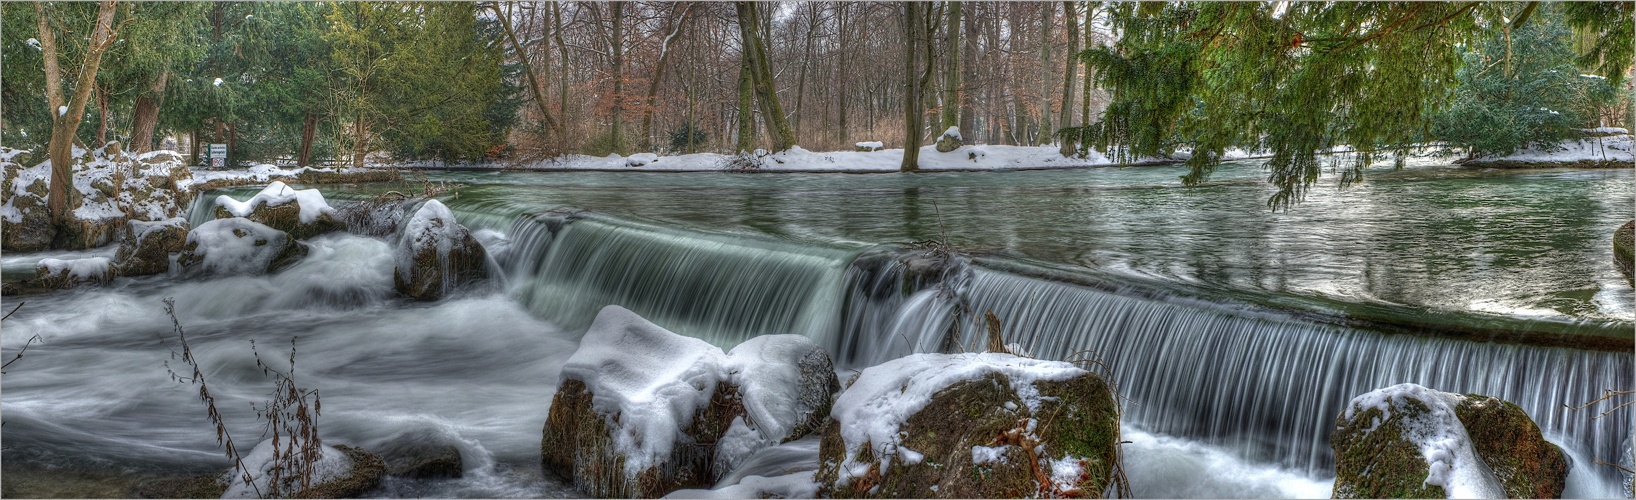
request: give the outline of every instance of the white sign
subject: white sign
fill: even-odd
[[[208,145],[208,150],[206,156],[210,158],[220,158],[225,159],[227,156],[227,144],[213,143]]]

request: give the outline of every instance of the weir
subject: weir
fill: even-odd
[[[1465,340],[1434,334],[1385,333],[1257,307],[1173,296],[1151,290],[1086,286],[972,264],[968,257],[929,250],[884,247],[850,249],[755,236],[685,230],[597,215],[558,215],[523,215],[512,222],[506,267],[512,276],[512,290],[534,313],[570,329],[585,329],[601,306],[619,304],[667,328],[727,347],[761,333],[804,334],[830,349],[841,368],[859,369],[914,352],[958,352],[986,345],[982,314],[991,310],[1000,318],[1007,339],[1037,358],[1098,361],[1126,399],[1124,419],[1147,430],[1220,444],[1253,459],[1325,476],[1332,474],[1333,458],[1328,439],[1335,420],[1354,395],[1408,381],[1447,392],[1487,394],[1517,403],[1538,423],[1546,436],[1593,459],[1616,461],[1628,429],[1628,408],[1593,422],[1597,410],[1568,411],[1563,406],[1590,403],[1608,389],[1632,389],[1633,357],[1628,353]],[[1618,478],[1613,467],[1590,467],[1604,478]]]

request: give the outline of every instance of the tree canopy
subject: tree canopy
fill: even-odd
[[[1274,209],[1287,208],[1300,200],[1316,180],[1326,161],[1341,168],[1341,186],[1359,179],[1367,165],[1388,157],[1403,158],[1415,144],[1433,139],[1432,122],[1458,83],[1464,52],[1494,31],[1525,22],[1535,4],[1468,2],[1180,2],[1172,3],[1119,3],[1108,7],[1117,43],[1088,49],[1079,55],[1096,72],[1097,83],[1113,96],[1103,120],[1089,126],[1064,129],[1060,132],[1124,159],[1173,153],[1179,147],[1193,150],[1183,182],[1189,186],[1206,181],[1228,147],[1270,151],[1268,180],[1279,189],[1267,202]],[[1569,13],[1568,24],[1596,31],[1602,56],[1597,61],[1606,72],[1627,69],[1630,32],[1631,2],[1598,4],[1597,11],[1612,18]],[[1342,145],[1353,149],[1347,155],[1323,155]],[[1627,63],[1608,62],[1624,49]]]

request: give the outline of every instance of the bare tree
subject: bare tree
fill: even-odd
[[[113,23],[116,5],[113,0],[101,1],[86,53],[78,66],[78,74],[71,97],[66,97],[59,58],[59,50],[45,3],[36,1],[35,6],[38,21],[39,39],[44,60],[48,102],[52,112],[53,128],[47,151],[52,163],[51,181],[48,195],[48,207],[52,222],[60,234],[72,220],[68,205],[69,190],[72,186],[73,142],[91,92],[95,87],[95,79],[103,54],[114,42],[116,29]]]

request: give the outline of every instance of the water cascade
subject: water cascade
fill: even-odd
[[[681,230],[598,216],[586,216],[564,226],[538,262],[538,272],[522,293],[524,304],[536,313],[570,329],[585,329],[603,305],[618,304],[674,331],[729,347],[753,336],[772,333],[804,334],[826,345],[833,345],[844,273],[856,250],[795,244],[784,241]],[[508,258],[512,266],[529,265],[521,255]]]
[[[800,333],[830,347],[841,367],[861,368],[914,352],[970,350],[985,345],[982,313],[993,310],[1003,324],[1007,339],[1038,358],[1099,360],[1128,399],[1126,420],[1150,431],[1188,437],[1235,449],[1252,459],[1326,476],[1334,467],[1328,440],[1336,416],[1354,395],[1410,381],[1445,391],[1491,395],[1518,403],[1554,439],[1596,457],[1616,457],[1625,431],[1613,425],[1593,425],[1591,412],[1565,412],[1562,405],[1592,402],[1606,389],[1628,389],[1633,363],[1629,354],[1455,339],[1443,336],[1388,333],[1330,323],[1250,306],[1227,304],[1120,286],[1083,286],[970,264],[969,258],[930,250],[878,247],[859,251],[757,237],[682,230],[600,216],[525,216],[514,222],[507,266],[514,277],[533,275],[519,295],[530,310],[569,329],[583,329],[603,304],[621,304],[669,328],[726,346],[763,333]]]

